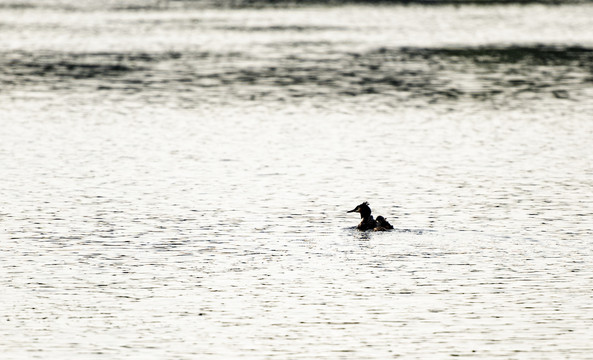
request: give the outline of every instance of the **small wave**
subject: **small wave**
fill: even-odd
[[[49,79],[95,79],[94,88],[104,90],[134,87],[138,91],[159,91],[161,96],[175,97],[179,88],[196,92],[196,96],[214,100],[223,92],[227,97],[274,101],[322,96],[328,99],[361,97],[367,100],[371,97],[385,102],[419,100],[430,102],[487,101],[511,102],[515,99],[550,99],[567,100],[584,98],[593,81],[593,49],[581,47],[528,46],[439,48],[381,48],[361,53],[328,51],[321,43],[315,52],[303,51],[302,55],[291,51],[271,63],[264,55],[230,52],[80,53],[40,53],[0,54],[0,65],[4,70],[0,81],[11,86],[25,86],[38,83],[43,84]],[[311,41],[303,44],[293,43],[292,47],[316,47]],[[275,42],[272,47],[282,46]]]
[[[308,32],[331,31],[336,31],[345,30],[349,29],[345,27],[331,26],[308,26],[286,25],[273,25],[271,26],[220,26],[215,28],[222,30],[234,31],[247,32]]]

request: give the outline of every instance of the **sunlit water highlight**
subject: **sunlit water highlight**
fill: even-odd
[[[56,358],[357,358],[441,358],[462,356],[486,358],[583,359],[591,355],[593,195],[592,112],[593,6],[542,7],[411,7],[143,11],[103,9],[93,12],[41,8],[0,10],[0,84],[1,230],[0,348],[3,359]],[[360,233],[354,227],[359,219],[345,211],[366,200],[397,227],[390,233]]]

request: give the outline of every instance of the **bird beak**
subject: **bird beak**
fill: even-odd
[[[354,209],[346,212],[349,213],[355,212],[358,210],[356,208]]]

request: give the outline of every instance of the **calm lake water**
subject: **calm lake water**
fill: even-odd
[[[0,7],[0,189],[0,350],[3,359],[200,359],[217,358],[292,359],[419,359],[459,357],[515,359],[588,359],[593,352],[593,6],[410,6],[237,10],[182,8],[177,2],[167,9],[118,6],[88,7],[69,1],[53,1],[46,7],[7,5]],[[345,212],[368,200],[375,215],[384,215],[396,228],[393,232],[357,232],[358,216]]]

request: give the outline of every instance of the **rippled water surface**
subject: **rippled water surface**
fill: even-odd
[[[593,6],[319,7],[296,9],[184,9],[176,2],[168,9],[109,6],[91,9],[61,0],[48,7],[6,5],[0,8],[0,232],[0,349],[3,359],[180,359],[225,358],[418,359],[460,357],[518,359],[587,359],[593,352],[593,250]],[[396,227],[395,231],[361,233],[354,228],[360,219],[345,212],[365,200]]]

